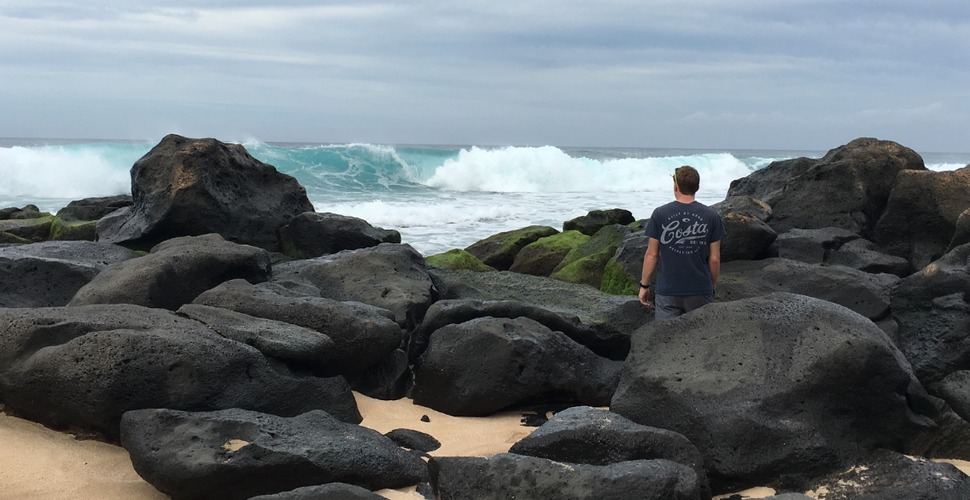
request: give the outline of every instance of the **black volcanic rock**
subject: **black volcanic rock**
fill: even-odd
[[[98,240],[146,249],[173,237],[218,233],[230,241],[259,247],[274,251],[279,250],[277,230],[300,214],[314,211],[305,190],[295,179],[252,157],[242,145],[225,143],[212,139],[191,139],[170,134],[134,164],[131,170],[133,206],[114,212],[97,223]]]
[[[868,319],[830,302],[786,293],[733,302],[711,304],[672,320],[652,322],[634,333],[633,345],[611,404],[611,410],[640,424],[673,430],[687,437],[703,453],[713,491],[767,484],[781,476],[814,477],[842,467],[878,448],[906,451],[910,440],[920,432],[933,432],[938,408],[924,391],[905,358],[888,337]]]
[[[87,284],[108,266],[138,257],[136,252],[117,245],[84,241],[49,241],[0,248],[0,307],[45,307],[66,305],[83,286]]]
[[[124,411],[145,408],[166,408],[201,411],[238,407],[282,415],[294,415],[321,408],[344,420],[357,423],[361,418],[349,386],[342,377],[324,378],[297,374],[269,362],[257,349],[223,337],[198,322],[162,310],[130,305],[98,305],[66,308],[0,309],[0,398],[10,412],[55,428],[69,427],[99,433],[113,440],[118,434],[118,424]]]
[[[127,412],[121,421],[121,442],[131,456],[134,469],[152,485],[176,499],[247,499],[255,495],[285,492],[300,487],[339,482],[371,489],[396,488],[413,485],[427,479],[427,466],[420,458],[402,449],[391,440],[370,429],[342,422],[319,410],[287,418],[238,409],[195,413],[161,409],[146,409]]]
[[[216,233],[202,236],[174,238],[156,246],[145,256],[110,265],[76,293],[69,305],[125,303],[175,310],[182,305],[191,302],[200,294],[228,280],[244,279],[254,283],[265,281],[269,278],[271,268],[270,257],[266,250],[252,246],[229,242]]]
[[[441,328],[434,332],[415,375],[412,395],[414,402],[455,416],[485,416],[513,406],[529,403],[566,403],[602,406],[608,402],[617,381],[620,362],[599,357],[585,347],[529,318],[521,317],[515,319],[483,317]]]

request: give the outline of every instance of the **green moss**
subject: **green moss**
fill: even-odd
[[[640,291],[637,282],[630,276],[619,262],[615,258],[611,258],[605,266],[601,282],[600,289],[603,292],[615,295],[635,295]]]
[[[513,263],[516,256],[521,249],[541,238],[559,233],[559,231],[549,226],[540,226],[536,225],[496,234],[475,243],[464,249],[486,264],[500,270],[507,270]]]
[[[433,267],[450,270],[468,270],[480,272],[494,271],[494,269],[488,266],[472,254],[462,249],[453,249],[446,252],[430,256],[425,259],[427,265]]]
[[[24,244],[31,243],[31,241],[20,237],[10,233],[4,231],[0,231],[0,244]]]
[[[600,288],[604,272],[605,265],[613,256],[615,249],[604,251],[578,259],[551,274],[550,277],[556,279],[572,283],[585,284],[592,286],[596,288]]]
[[[571,230],[542,238],[524,247],[516,256],[510,269],[511,271],[540,276],[549,276],[559,265],[565,256],[575,249],[588,241],[590,237],[575,230]]]
[[[0,220],[0,232],[6,232],[20,238],[34,242],[44,241],[50,238],[51,228],[54,216],[44,212],[43,216],[29,219],[18,219]]]
[[[50,240],[60,240],[64,241],[69,240],[74,241],[79,240],[96,241],[96,229],[97,221],[66,221],[59,217],[55,217],[52,222],[50,236]]]

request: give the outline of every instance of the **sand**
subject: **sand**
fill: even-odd
[[[127,451],[120,447],[92,440],[77,440],[72,435],[52,430],[36,423],[0,413],[0,499],[6,499],[149,500],[168,498],[138,476],[132,467]],[[383,433],[403,427],[431,434],[442,443],[442,448],[430,454],[436,456],[484,456],[508,451],[512,444],[529,434],[535,428],[521,425],[522,413],[505,413],[483,418],[455,417],[413,404],[410,400],[386,401],[378,400],[355,393],[360,411],[364,418],[362,425]],[[383,490],[378,493],[392,499],[423,499],[411,488],[399,490]],[[429,422],[421,421],[427,415]]]
[[[168,498],[139,477],[132,467],[127,451],[120,447],[92,440],[77,440],[72,435],[52,430],[38,424],[0,413],[0,500],[14,499],[75,500],[158,500]],[[455,417],[413,404],[410,400],[382,401],[354,393],[363,419],[362,425],[383,433],[402,428],[417,430],[434,436],[443,445],[431,456],[485,456],[509,451],[510,446],[536,429],[522,424],[522,412],[508,412],[486,417]],[[378,493],[392,500],[422,499],[413,487],[397,490],[382,490]],[[771,488],[754,488],[739,493],[744,498],[763,498],[775,494]],[[966,473],[970,473],[970,461],[948,460]],[[426,415],[428,422],[421,421]]]

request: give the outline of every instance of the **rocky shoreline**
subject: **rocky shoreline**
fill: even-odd
[[[596,211],[557,227],[530,227],[496,235],[465,248],[425,257],[401,241],[400,234],[352,217],[314,212],[301,185],[234,145],[169,135],[132,167],[132,196],[79,200],[52,216],[30,207],[0,209],[0,400],[4,411],[58,429],[69,429],[125,446],[139,475],[172,498],[372,498],[371,491],[412,486],[434,498],[705,498],[761,484],[789,493],[778,498],[856,498],[967,498],[970,478],[952,466],[923,458],[970,459],[970,168],[930,173],[918,154],[896,143],[863,138],[832,150],[822,158],[780,161],[735,182],[718,208],[727,226],[718,302],[674,321],[655,322],[633,295],[646,242],[638,222],[624,209]],[[412,428],[382,434],[363,428],[353,391],[373,398],[413,402],[455,416],[488,416],[507,409],[527,409],[552,417],[506,453],[482,457],[433,457],[434,440]]]

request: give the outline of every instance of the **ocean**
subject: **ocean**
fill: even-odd
[[[723,200],[731,182],[775,161],[798,157],[820,158],[826,151],[726,150],[622,148],[512,147],[415,145],[266,143],[253,141],[242,143],[253,156],[300,180],[316,210],[358,217],[380,227],[399,230],[404,241],[426,256],[466,246],[493,234],[532,225],[546,225],[561,229],[563,222],[597,209],[625,208],[638,219],[648,218],[653,208],[672,199],[671,172],[680,165],[692,165],[702,174],[698,201],[710,204]],[[157,142],[26,139],[0,139],[0,208],[33,204],[52,214],[74,199],[130,193],[130,168],[135,161],[149,151]],[[970,153],[920,153],[927,167],[935,171],[953,170],[970,164]]]

